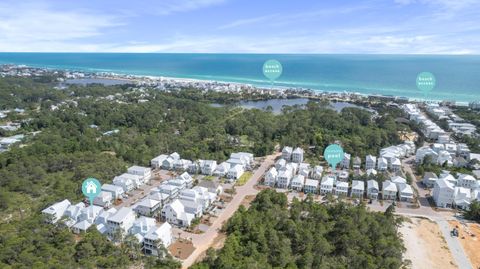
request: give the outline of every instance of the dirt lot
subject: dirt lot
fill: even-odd
[[[180,239],[175,242],[169,246],[169,250],[172,256],[183,260],[189,257],[191,254],[195,249],[191,241],[183,239]]]
[[[403,237],[405,247],[407,249],[403,259],[411,261],[411,266],[406,268],[419,269],[429,268],[442,269],[458,268],[457,267],[450,252],[447,244],[437,224],[436,223],[426,219],[414,218],[410,218],[410,222],[406,222],[401,226],[399,230]]]
[[[459,240],[461,243],[463,248],[469,259],[472,264],[473,268],[480,268],[480,255],[478,252],[480,249],[480,225],[473,223],[461,223],[457,221],[449,221],[451,227],[458,227],[459,231]]]
[[[242,200],[241,205],[242,205],[247,208],[249,207],[251,203],[255,198],[257,196],[253,195],[248,195]]]

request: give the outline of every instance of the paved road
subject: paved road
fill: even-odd
[[[215,238],[217,237],[222,226],[235,212],[239,207],[246,196],[251,195],[256,195],[259,191],[255,187],[255,186],[263,176],[269,167],[274,164],[275,158],[279,156],[280,152],[272,155],[267,156],[259,168],[254,173],[251,179],[244,185],[240,187],[236,187],[236,194],[231,201],[205,233],[201,234],[193,234],[182,231],[179,235],[183,238],[191,238],[194,246],[196,248],[190,256],[182,262],[182,268],[187,268],[193,265],[197,260],[213,243]]]

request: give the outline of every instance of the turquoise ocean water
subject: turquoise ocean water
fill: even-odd
[[[31,66],[87,71],[99,71],[138,75],[177,77],[247,83],[260,86],[267,86],[271,84],[263,77],[262,66],[266,60],[275,59],[283,64],[283,74],[273,85],[284,87],[300,87],[323,91],[341,92],[346,91],[367,94],[380,94],[422,99],[424,94],[417,90],[415,82],[418,73],[428,71],[436,76],[437,86],[426,98],[432,100],[452,100],[460,102],[467,102],[480,99],[480,56],[392,55],[308,55],[286,54],[132,54],[110,53],[0,53],[0,64],[23,64]]]

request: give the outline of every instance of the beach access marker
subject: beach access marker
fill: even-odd
[[[91,205],[93,205],[93,200],[94,202],[95,197],[99,195],[101,191],[101,185],[99,181],[97,179],[93,178],[88,178],[82,182],[82,192],[89,200]]]
[[[263,73],[266,78],[269,79],[273,87],[273,85],[274,81],[279,78],[282,74],[283,70],[283,68],[280,62],[276,60],[272,59],[271,60],[267,60],[263,65]]]
[[[335,171],[335,169],[338,163],[342,162],[344,158],[344,153],[343,149],[340,145],[336,144],[331,144],[325,149],[324,154],[324,158]]]
[[[427,99],[427,95],[435,88],[436,84],[436,79],[434,75],[432,73],[428,72],[422,72],[417,75],[416,82],[416,84],[418,89],[423,92],[425,101]]]

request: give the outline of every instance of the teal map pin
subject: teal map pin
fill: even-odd
[[[342,147],[337,144],[331,144],[325,149],[324,153],[324,157],[325,159],[334,170],[339,162],[340,163],[344,158],[344,152],[342,148]]]
[[[280,62],[276,60],[269,60],[265,62],[263,66],[263,72],[264,76],[270,80],[272,82],[280,77],[283,71],[283,68]]]
[[[88,178],[82,182],[82,191],[85,196],[88,197],[89,200],[91,205],[93,205],[93,200],[94,202],[95,197],[99,195],[101,191],[101,185],[99,181],[97,179],[93,178]]]
[[[436,79],[434,75],[432,73],[428,72],[423,72],[419,74],[418,75],[416,79],[416,84],[418,89],[423,92],[425,99],[428,93],[429,93],[435,88],[436,84]]]

